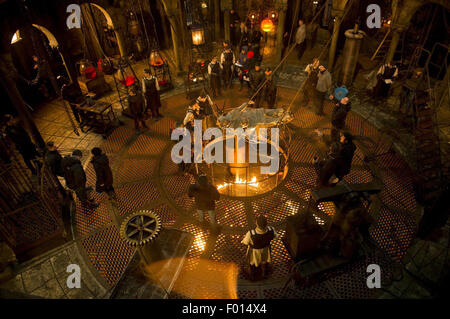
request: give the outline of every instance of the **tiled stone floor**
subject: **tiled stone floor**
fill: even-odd
[[[19,293],[31,298],[36,297],[50,299],[84,299],[103,298],[107,292],[103,286],[96,280],[96,275],[92,275],[90,268],[85,262],[79,252],[75,242],[72,242],[19,266],[16,270],[17,274],[13,279],[4,284],[0,285],[0,289],[4,290],[8,292]],[[70,273],[67,272],[67,267],[72,264],[80,265],[81,275],[81,288],[70,289],[67,284],[67,280]]]

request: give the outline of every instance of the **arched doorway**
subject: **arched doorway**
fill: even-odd
[[[115,26],[110,14],[102,7],[94,3],[85,3],[81,5],[82,13],[82,36],[84,44],[86,47],[87,52],[92,60],[97,60],[105,56],[114,57],[120,57],[125,55],[125,52],[121,37],[116,30]]]
[[[59,44],[56,38],[48,29],[41,25],[34,24],[29,28],[25,27],[17,30],[11,37],[11,55],[13,63],[21,78],[17,84],[25,101],[30,105],[36,105],[43,101],[59,95],[53,86],[50,79],[46,77],[43,81],[38,84],[32,82],[37,76],[36,62],[33,60],[33,56],[42,56],[38,52],[44,53],[44,58],[49,64],[51,70],[55,77],[62,76],[71,79],[71,75],[67,67],[64,57],[59,50]]]

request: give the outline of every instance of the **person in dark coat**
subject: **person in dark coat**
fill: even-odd
[[[221,55],[221,61],[220,61],[223,67],[223,79],[224,87],[225,89],[233,87],[232,86],[233,72],[234,70],[235,56],[231,49],[231,48],[228,47]]]
[[[45,157],[45,164],[51,171],[55,176],[64,177],[64,173],[61,165],[62,157],[59,152],[57,148],[54,144],[54,142],[48,142],[47,145],[47,151]]]
[[[146,101],[147,107],[147,113],[150,109],[152,118],[157,119],[162,117],[159,111],[161,104],[159,91],[160,89],[158,81],[156,77],[152,75],[150,69],[144,69],[144,77],[142,81],[142,90]]]
[[[188,192],[188,197],[194,197],[200,222],[204,223],[204,213],[207,212],[210,218],[210,222],[212,225],[216,225],[215,208],[215,201],[220,200],[220,194],[215,186],[208,181],[207,176],[203,175],[199,177],[197,184],[190,185]]]
[[[250,85],[248,76],[249,72],[249,59],[247,55],[247,52],[245,48],[242,48],[241,52],[239,55],[238,63],[239,67],[238,74],[239,75],[240,87],[239,91],[241,91],[243,87],[244,82],[246,82],[249,90],[250,90]]]
[[[255,108],[259,108],[261,103],[263,92],[262,94],[262,89],[258,91],[258,90],[265,80],[265,74],[263,70],[261,68],[259,63],[255,65],[255,69],[251,71],[249,76],[250,78],[251,93],[251,97],[253,97],[254,105]],[[254,96],[257,91],[259,93],[254,97],[252,96]]]
[[[233,9],[231,9],[230,12],[230,34],[231,42],[233,46],[238,46],[240,40],[239,35],[239,31],[238,31],[240,24],[240,18],[237,12]]]
[[[217,57],[213,57],[210,64],[208,66],[208,72],[210,79],[210,87],[214,98],[221,95],[221,75],[223,67],[219,61],[218,63]]]
[[[86,188],[86,184],[87,180],[85,172],[83,167],[81,163],[82,153],[80,150],[74,150],[71,156],[67,156],[63,158],[61,164],[64,174],[65,181],[68,188],[75,192],[78,198],[81,202],[83,206],[92,207],[94,208],[100,205],[93,200],[88,198],[88,188]]]
[[[243,22],[241,22],[239,26],[238,33],[238,38],[237,40],[239,41],[240,49],[247,47],[248,50],[249,40],[249,33],[246,24]],[[246,51],[248,51],[247,49]]]
[[[273,77],[273,73],[271,69],[267,68],[265,71],[265,77],[266,81],[263,89],[264,101],[268,104],[268,108],[272,109],[276,107],[275,106],[277,95],[277,88],[274,81]]]
[[[374,89],[373,94],[375,98],[387,98],[393,81],[397,78],[398,74],[398,70],[397,66],[390,64],[392,63],[388,63],[381,66],[378,71],[377,76],[377,84]]]
[[[214,114],[213,111],[213,106],[212,102],[205,91],[202,91],[200,95],[197,98],[191,105],[198,104],[200,108],[199,112],[201,117],[206,117]]]
[[[319,70],[320,63],[319,59],[315,58],[312,64],[308,64],[305,69],[305,71],[308,75],[306,82],[303,89],[303,103],[306,107],[310,101],[315,101],[316,93],[316,88],[318,83],[320,68]]]
[[[93,155],[91,162],[93,165],[96,175],[96,191],[99,193],[106,192],[110,199],[116,200],[116,196],[115,191],[113,185],[113,176],[112,172],[107,155],[103,153],[101,149],[96,147],[91,150],[91,152]]]
[[[49,98],[52,95],[54,95],[54,90],[53,92],[50,77],[51,71],[48,62],[45,60],[40,60],[36,55],[32,55],[33,63],[34,63],[33,68],[35,72],[35,78],[30,82],[34,85],[39,88],[39,90],[45,98]]]
[[[4,122],[6,123],[5,132],[6,136],[9,140],[13,142],[16,148],[21,155],[25,163],[30,170],[32,175],[36,175],[41,166],[41,164],[38,159],[39,155],[35,145],[32,141],[30,137],[23,127],[18,122],[13,116],[8,114],[4,118]]]
[[[250,40],[249,42],[250,50],[254,52],[255,56],[254,55],[255,60],[260,61],[261,61],[262,58],[260,54],[260,43],[262,38],[262,34],[260,30],[259,29],[259,25],[254,25],[253,30],[250,35]]]
[[[340,152],[341,150],[339,143],[333,143],[330,147],[329,153],[325,159],[320,160],[316,155],[313,160],[318,177],[318,187],[325,187],[334,186],[339,180],[337,173],[342,164],[342,160]]]
[[[140,135],[140,129],[143,128],[148,128],[145,122],[144,117],[144,100],[142,96],[138,90],[134,88],[130,88],[129,90],[128,103],[130,112],[133,116],[135,125],[136,133]]]
[[[61,95],[64,101],[68,102],[77,123],[81,123],[83,115],[78,109],[77,106],[85,103],[85,98],[80,89],[75,83],[70,83],[68,79],[64,77],[58,77],[61,87]]]
[[[338,102],[331,94],[330,99],[336,104],[332,112],[331,119],[332,126],[331,135],[331,141],[336,143],[339,139],[340,135],[340,131],[344,129],[345,125],[346,118],[348,113],[351,109],[351,103],[348,97],[345,97]]]
[[[342,163],[338,168],[336,175],[341,181],[346,175],[350,173],[352,163],[356,148],[355,144],[353,142],[353,137],[350,133],[344,132],[346,133],[341,134],[340,143],[341,144],[340,151],[340,158],[342,159]]]

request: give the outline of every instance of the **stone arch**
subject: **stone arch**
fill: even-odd
[[[125,57],[126,53],[121,36],[120,35],[117,31],[116,29],[112,18],[108,11],[97,3],[89,2],[87,2],[83,4],[86,5],[91,5],[97,9],[102,13],[105,18],[107,22],[107,25],[113,29],[117,40],[117,43],[121,57]]]
[[[51,31],[50,31],[45,27],[41,25],[36,24],[32,24],[33,27],[37,29],[44,34],[48,41],[49,41],[49,45],[53,48],[57,48],[59,47],[59,43],[58,41]],[[67,74],[70,80],[72,81],[71,73],[70,72],[66,63],[66,61],[62,53],[58,51],[64,66]],[[19,30],[21,29],[17,29],[12,38],[11,43],[13,43],[13,39],[18,35],[19,35]]]

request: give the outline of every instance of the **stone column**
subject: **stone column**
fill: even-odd
[[[181,28],[177,19],[178,13],[178,5],[177,1],[173,0],[162,0],[163,7],[168,19],[170,23],[173,48],[174,57],[177,74],[181,74],[183,72],[181,58],[180,49],[181,51],[180,40],[178,35],[179,33],[181,37]]]
[[[175,29],[174,31],[174,25],[171,24],[171,31],[173,48],[174,58],[176,66],[176,69],[178,73],[182,72],[182,68],[181,57],[179,53],[180,47],[180,45],[179,40],[177,34]]]
[[[287,7],[288,5],[287,0],[277,0],[275,4],[275,8],[278,12],[278,22],[276,40],[276,55],[275,60],[276,62],[280,62],[282,58],[283,42],[283,36],[285,32],[285,24]]]
[[[338,11],[336,10],[334,21],[332,37],[329,54],[328,69],[331,73],[332,72],[335,59],[337,43],[339,37],[340,27],[342,21],[342,17],[343,11]]]
[[[341,75],[339,81],[339,83],[349,87],[352,83],[361,45],[363,39],[365,35],[364,31],[359,31],[357,28],[345,31],[346,40],[344,49],[343,54],[343,65]]]
[[[219,0],[214,0],[214,12],[215,36],[216,41],[218,41],[219,40],[221,36],[220,27],[220,5]]]
[[[226,41],[230,41],[231,37],[230,36],[230,11],[232,8],[232,1],[230,0],[221,0],[220,6],[221,4],[221,9],[224,13],[224,29],[225,39]]]

